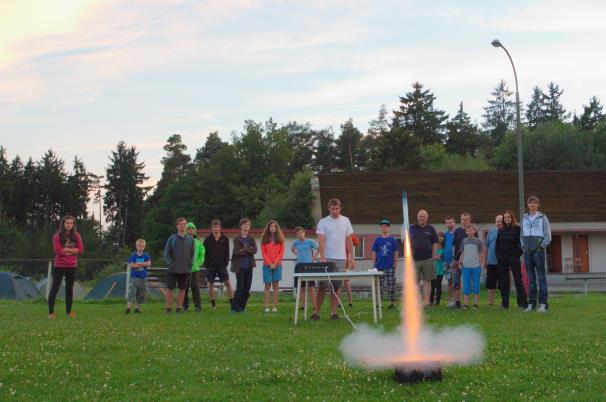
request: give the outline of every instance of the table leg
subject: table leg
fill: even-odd
[[[307,316],[308,298],[308,281],[305,282],[304,297],[304,320],[307,320]]]
[[[374,322],[376,325],[377,321],[377,317],[376,300],[376,290],[375,281],[373,277],[371,275],[371,295],[372,299],[373,315]]]
[[[298,321],[299,303],[299,298],[301,287],[301,278],[298,279],[297,285],[296,298],[295,305],[294,324],[296,325]]]
[[[374,279],[376,282],[376,289],[377,296],[378,310],[379,320],[382,320],[382,302],[381,295],[380,282],[379,277],[377,277]]]

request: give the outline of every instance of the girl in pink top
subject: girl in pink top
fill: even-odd
[[[262,235],[261,248],[263,259],[263,279],[265,286],[265,314],[270,312],[269,306],[270,288],[273,288],[273,303],[272,312],[277,312],[277,308],[279,293],[279,282],[282,278],[282,260],[284,253],[284,236],[277,221],[271,220],[265,227]]]
[[[77,231],[75,225],[75,217],[68,215],[62,218],[57,232],[53,237],[52,242],[55,255],[53,270],[52,285],[49,293],[48,302],[49,318],[56,318],[54,311],[55,300],[63,279],[65,276],[65,298],[67,315],[71,318],[75,318],[76,314],[72,311],[73,289],[77,264],[77,255],[83,253],[83,244],[80,235]]]

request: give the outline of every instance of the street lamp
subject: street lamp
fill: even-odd
[[[520,104],[517,75],[514,63],[508,51],[498,39],[494,39],[491,43],[494,47],[503,49],[507,55],[511,63],[514,73],[516,92],[516,111],[517,149],[518,180],[519,210],[520,222],[522,222],[522,218],[525,210],[524,203],[524,193],[523,170],[522,138],[521,133]]]

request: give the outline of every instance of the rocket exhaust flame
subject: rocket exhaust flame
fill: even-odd
[[[388,333],[362,325],[360,329],[344,338],[341,345],[341,350],[350,363],[372,369],[395,368],[395,379],[400,382],[416,382],[424,380],[442,380],[441,367],[445,365],[460,364],[468,364],[481,360],[484,347],[484,336],[476,329],[469,326],[447,327],[438,331],[423,325],[423,318],[418,286],[408,228],[408,208],[406,195],[404,192],[402,201],[404,220],[402,235],[404,250],[402,317],[402,325],[393,333]]]

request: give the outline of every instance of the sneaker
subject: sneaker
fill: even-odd
[[[349,307],[352,308],[353,306],[353,304],[351,303],[349,303]]]
[[[56,319],[57,317],[55,313],[49,313],[48,318],[51,319]]]
[[[270,309],[267,307],[264,309],[264,313],[268,314],[269,312],[270,314]]]
[[[176,309],[175,313],[178,314],[184,313],[182,312],[184,311],[180,308],[176,308]]]
[[[311,315],[311,320],[314,321],[319,321],[320,319],[320,315],[315,313]]]
[[[539,308],[538,308],[537,312],[542,313],[543,313],[547,312],[547,308],[545,304],[540,304]]]
[[[533,306],[532,304],[528,304],[527,308],[523,311],[528,312],[533,312],[534,310]]]
[[[139,310],[138,308],[134,310],[135,315],[136,314],[140,314],[141,313],[140,308]]]
[[[215,310],[216,308],[216,302],[215,300],[211,300],[211,306],[212,310]]]
[[[69,318],[75,319],[76,317],[76,313],[72,311],[73,312],[71,312],[67,314]]]
[[[477,310],[478,309],[478,305],[476,304],[473,305],[473,310]]]
[[[330,319],[331,320],[339,320],[340,318],[338,314],[331,314]]]
[[[469,310],[469,306],[467,305],[463,305],[462,308],[464,310]],[[459,308],[461,308],[460,306]]]
[[[448,302],[447,307],[450,308],[454,306],[454,302],[451,298]]]
[[[388,309],[392,310],[396,308],[396,307],[394,303],[390,303],[390,306],[389,304]]]
[[[272,309],[272,313],[277,313],[278,311],[279,310],[275,307],[273,308]]]
[[[127,314],[131,313],[131,309],[129,308],[128,307],[125,311],[125,314]]]
[[[172,310],[171,308],[165,308],[165,313],[167,314],[171,314]]]
[[[197,307],[196,309],[195,307],[195,312],[197,313],[201,313],[201,308]]]

